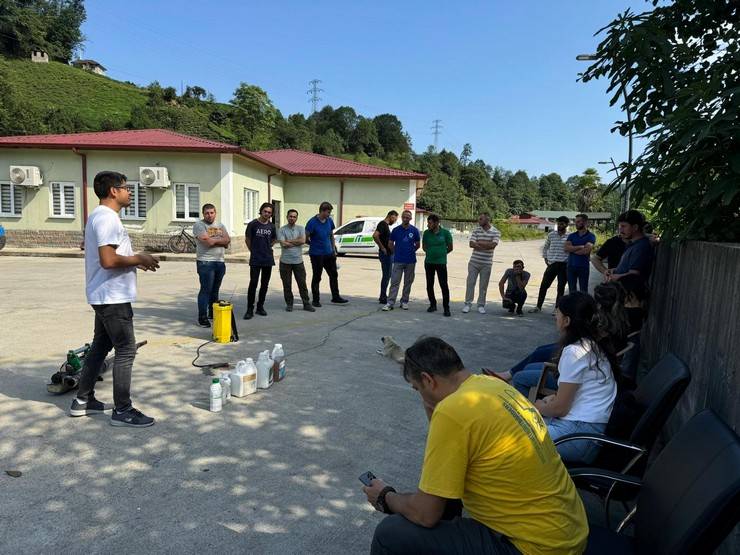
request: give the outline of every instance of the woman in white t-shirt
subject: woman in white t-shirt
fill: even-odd
[[[610,416],[617,392],[615,374],[618,370],[618,364],[610,341],[598,331],[597,308],[594,300],[588,294],[577,292],[560,298],[556,314],[557,327],[560,332],[560,354],[558,358],[558,387],[556,393],[537,401],[535,405],[545,419],[551,438],[555,440],[564,435],[574,433],[603,433]],[[557,447],[563,461],[591,462],[597,454],[598,443],[583,440],[567,442]]]

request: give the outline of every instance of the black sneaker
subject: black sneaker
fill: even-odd
[[[451,312],[449,308],[445,308],[443,313],[445,317],[451,317]]]
[[[303,306],[303,310],[306,311],[310,312],[314,312],[316,311],[314,307],[309,304],[304,304]]]
[[[252,316],[254,315],[252,310],[247,310],[243,317],[244,320],[248,320],[254,317]]]
[[[338,298],[333,298],[331,301],[331,303],[336,304],[346,304],[349,302],[348,300],[341,297],[336,297]]]
[[[257,314],[263,316],[267,316],[267,312],[262,307],[258,307],[255,312]]]
[[[154,419],[145,415],[135,408],[132,407],[124,412],[120,413],[117,411],[112,412],[111,425],[121,427],[125,426],[132,427],[148,427],[154,425]]]
[[[211,325],[208,319],[206,318],[199,318],[198,320],[198,324],[200,327],[209,328]]]
[[[113,410],[113,405],[107,405],[94,398],[90,398],[86,403],[79,403],[75,397],[72,403],[69,413],[70,417],[77,417],[96,414],[101,414],[105,412]]]
[[[427,312],[430,313],[432,313],[437,311],[437,309],[436,305],[431,305],[427,308]]]
[[[293,310],[293,306],[291,305],[286,305],[285,311],[288,312],[292,312]]]
[[[313,300],[311,304],[313,307],[320,308],[322,306],[320,302],[317,300]]]
[[[378,300],[379,304],[387,304],[387,298],[385,299],[381,298]]]

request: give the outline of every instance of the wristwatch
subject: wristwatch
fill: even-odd
[[[381,511],[386,514],[394,514],[392,510],[389,507],[386,502],[386,497],[387,493],[392,492],[396,493],[396,490],[391,486],[387,486],[382,489],[377,498],[376,504]]]

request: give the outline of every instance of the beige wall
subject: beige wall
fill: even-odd
[[[295,209],[299,211],[298,223],[304,225],[312,217],[318,213],[318,208],[321,202],[328,201],[334,206],[335,223],[338,227],[338,209],[340,198],[340,180],[329,178],[312,178],[285,176],[285,193],[284,212],[290,209]]]

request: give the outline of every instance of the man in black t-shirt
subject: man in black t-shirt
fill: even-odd
[[[607,270],[612,270],[617,267],[626,248],[626,243],[619,234],[607,240],[591,257],[591,261],[593,265],[601,274],[606,276]],[[604,260],[608,262],[604,267]]]
[[[254,314],[254,305],[258,281],[260,281],[260,288],[257,303],[256,313],[263,316],[267,316],[264,304],[274,261],[272,246],[277,240],[276,226],[270,221],[273,211],[273,205],[265,202],[260,208],[260,216],[249,223],[246,229],[245,238],[246,245],[250,252],[250,282],[248,288],[247,310],[243,319],[251,319]]]
[[[390,210],[385,219],[379,222],[373,234],[373,238],[379,249],[379,258],[381,265],[382,275],[380,289],[379,304],[387,304],[387,289],[391,277],[393,261],[393,257],[388,245],[390,237],[390,228],[397,221],[398,215],[398,211]]]

